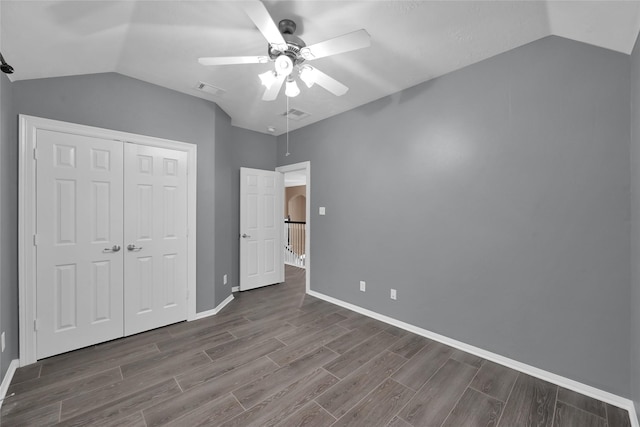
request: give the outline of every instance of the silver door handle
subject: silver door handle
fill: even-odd
[[[114,253],[120,251],[121,247],[118,245],[114,245],[113,247],[109,248],[107,248],[103,249],[103,252],[108,253]]]
[[[243,238],[249,238],[252,236],[245,234],[247,233],[245,233],[240,236]]]
[[[139,251],[143,248],[141,246],[137,248],[135,244],[129,244],[127,247],[128,250],[131,251]]]

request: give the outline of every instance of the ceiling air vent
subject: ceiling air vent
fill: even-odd
[[[292,120],[296,120],[297,121],[301,120],[310,116],[310,113],[309,113],[299,110],[293,108],[281,114],[282,116],[287,117]]]
[[[212,85],[201,81],[194,87],[198,90],[202,91],[215,96],[222,96],[222,95],[227,92],[225,90]]]

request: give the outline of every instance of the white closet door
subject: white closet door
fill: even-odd
[[[125,248],[125,336],[187,319],[187,153],[179,151],[125,143]]]
[[[122,143],[114,141],[50,131],[38,130],[36,175],[37,185],[36,204],[37,252],[36,293],[37,319],[37,359],[42,358],[123,336],[123,259],[121,250],[123,231],[123,176]]]

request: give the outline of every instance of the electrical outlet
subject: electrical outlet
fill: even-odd
[[[396,300],[397,298],[397,293],[395,289],[391,289],[390,292],[390,297],[392,300]]]
[[[325,207],[319,207],[319,215],[324,215],[326,214],[326,210]]]
[[[360,281],[360,291],[365,292],[366,290],[366,282],[364,281]]]
[[[0,335],[0,343],[1,351],[4,352],[5,348],[5,332],[2,332]]]
[[[227,285],[228,281],[228,277],[226,273],[223,277],[223,284],[226,285]]]

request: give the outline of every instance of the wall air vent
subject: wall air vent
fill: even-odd
[[[306,118],[310,116],[310,115],[311,114],[306,112],[292,108],[287,111],[281,114],[284,117],[288,117],[289,119],[299,121]]]
[[[227,92],[225,90],[212,85],[201,81],[194,87],[198,90],[202,91],[215,96],[222,96],[222,95]]]

